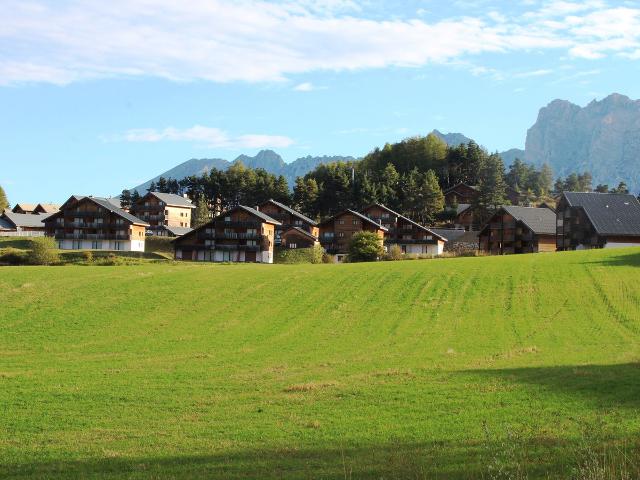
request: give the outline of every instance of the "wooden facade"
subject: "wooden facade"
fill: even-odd
[[[291,227],[284,231],[281,236],[281,243],[283,247],[291,249],[311,248],[319,244],[318,236],[311,233],[299,227]],[[315,227],[316,231],[317,227]]]
[[[319,234],[319,230],[317,222],[300,213],[288,206],[274,200],[270,199],[259,205],[257,209],[272,218],[279,221],[281,225],[276,227],[276,246],[280,245],[283,241],[282,236],[284,232],[294,227],[304,230],[314,237],[318,238]]]
[[[337,260],[340,261],[347,255],[350,241],[354,233],[364,231],[368,231],[376,233],[380,240],[380,244],[384,246],[384,236],[388,233],[388,229],[380,224],[361,214],[352,210],[345,210],[319,224],[320,234],[320,242],[323,248],[330,254],[335,255]]]
[[[208,223],[180,237],[173,240],[175,256],[176,260],[220,262],[273,263],[273,256],[275,241],[275,229],[281,223],[255,209],[240,205],[221,214]]]
[[[148,224],[128,213],[116,207],[106,199],[97,197],[91,197],[73,196],[62,206],[60,211],[48,217],[44,221],[46,235],[55,238],[60,249],[132,251],[143,252],[145,247],[145,230]]]
[[[149,224],[148,230],[155,235],[164,236],[173,236],[168,232],[167,227],[191,228],[191,223],[192,211],[195,207],[190,200],[178,195],[172,194],[166,194],[158,192],[149,192],[139,199],[131,208],[132,213]]]
[[[486,253],[497,255],[548,252],[556,250],[555,214],[552,210],[545,208],[521,207],[512,206],[501,208],[492,216],[479,233],[479,249]]]
[[[634,195],[587,192],[564,192],[558,201],[556,211],[557,219],[557,250],[568,250],[623,247],[628,246],[640,246],[640,204]]]
[[[445,203],[446,207],[451,207],[455,205],[464,204],[472,204],[478,195],[478,190],[476,186],[469,185],[463,182],[461,182],[449,188],[444,191]]]
[[[385,248],[387,249],[392,245],[399,245],[405,254],[416,254],[439,255],[443,253],[446,239],[414,221],[396,212],[381,204],[374,204],[367,207],[363,210],[363,214],[375,222],[388,229],[384,237]]]

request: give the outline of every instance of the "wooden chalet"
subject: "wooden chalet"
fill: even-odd
[[[447,207],[451,207],[455,205],[464,204],[472,204],[478,195],[478,187],[461,182],[444,190],[445,204]]]
[[[304,235],[299,232],[295,233],[297,228],[306,232],[317,240],[319,235],[319,230],[317,222],[286,205],[272,199],[270,199],[259,205],[257,209],[272,218],[279,221],[282,224],[276,227],[276,238],[275,242],[276,246],[280,245],[284,243],[283,234],[288,231],[290,231],[288,235],[297,239],[303,240]],[[303,241],[303,243],[308,243],[308,241]]]
[[[16,213],[6,210],[0,217],[0,236],[45,236],[45,226],[44,221],[51,214]]]
[[[306,230],[300,227],[295,226],[287,229],[281,235],[281,246],[292,249],[307,248],[311,248],[319,244],[319,239],[317,235],[313,235]]]
[[[443,253],[446,239],[433,231],[398,213],[381,204],[374,204],[364,208],[363,213],[372,220],[388,229],[384,237],[385,248],[387,249],[392,245],[399,245],[403,253],[410,254],[420,254],[439,255]]]
[[[97,197],[74,195],[65,202],[58,212],[47,217],[44,221],[46,235],[55,238],[60,249],[134,251],[143,252],[145,248],[145,230],[148,224],[118,207],[112,199]]]
[[[155,235],[162,236],[175,236],[175,232],[185,232],[188,230],[171,230],[167,227],[174,227],[182,229],[190,229],[191,225],[192,210],[196,208],[189,199],[179,195],[159,192],[149,192],[138,200],[135,204],[131,206],[131,212],[149,224],[148,231]]]
[[[570,250],[600,248],[609,248],[631,246],[640,246],[640,204],[635,196],[628,194],[598,193],[591,192],[564,192],[558,201],[556,210],[557,218],[558,250]]]
[[[330,254],[335,255],[338,262],[342,261],[348,253],[348,248],[352,235],[357,232],[366,231],[374,232],[379,237],[381,245],[384,245],[384,237],[388,232],[388,228],[384,226],[364,215],[355,211],[347,209],[324,221],[319,224],[320,234],[320,245]]]
[[[555,214],[553,210],[546,208],[511,206],[503,206],[492,216],[479,232],[479,249],[487,253],[500,255],[509,254],[547,252],[556,250],[556,241]]]
[[[239,205],[215,217],[212,221],[173,240],[175,259],[193,261],[221,262],[273,263],[275,238],[275,230],[280,222],[253,208]]]

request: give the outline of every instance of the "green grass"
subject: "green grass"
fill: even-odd
[[[340,265],[215,265],[167,263],[120,267],[4,267],[0,271],[0,478],[525,478],[626,478],[640,477],[640,249]],[[589,461],[618,472],[587,477]]]

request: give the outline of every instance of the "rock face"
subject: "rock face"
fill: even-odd
[[[317,167],[318,165],[340,161],[344,162],[356,160],[349,156],[340,156],[302,157],[288,164],[284,162],[281,156],[272,150],[263,150],[254,156],[240,155],[233,162],[223,159],[216,158],[212,159],[191,159],[163,173],[132,189],[144,194],[151,182],[156,181],[161,177],[179,180],[192,175],[199,176],[213,169],[225,170],[234,163],[241,162],[247,167],[255,169],[262,168],[272,174],[285,176],[290,186],[294,184],[296,177],[303,176]]]
[[[538,165],[548,163],[552,168],[556,176],[565,176],[573,172],[591,171],[595,183],[605,183],[615,187],[620,181],[625,181],[632,191],[637,192],[640,188],[640,101],[634,101],[623,95],[613,94],[600,101],[593,101],[583,108],[564,100],[555,100],[540,110],[537,121],[527,132],[525,152],[525,161]]]

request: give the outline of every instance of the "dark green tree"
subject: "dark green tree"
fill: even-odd
[[[417,219],[424,223],[433,223],[439,213],[443,211],[445,205],[443,192],[438,182],[438,179],[434,170],[428,170],[424,176],[421,187],[419,196],[420,200],[417,212]]]
[[[382,244],[382,240],[375,232],[361,231],[353,234],[349,243],[348,252],[349,261],[354,262],[358,262],[375,261],[385,253]]]
[[[121,208],[127,209],[131,207],[132,203],[132,198],[130,190],[124,189],[121,194],[120,197]]]
[[[493,213],[501,206],[508,203],[506,196],[506,187],[504,165],[500,156],[496,154],[492,154],[483,161],[479,173],[479,193],[473,206],[480,223],[484,223],[489,217]]]
[[[193,214],[192,219],[192,228],[197,228],[209,222],[210,218],[209,210],[206,198],[205,198],[204,194],[201,193],[198,198],[196,203],[196,207]]]

